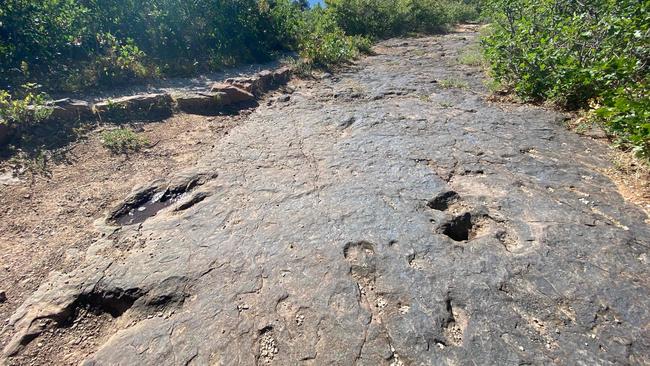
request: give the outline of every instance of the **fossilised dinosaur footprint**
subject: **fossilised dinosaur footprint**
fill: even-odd
[[[450,206],[460,200],[460,196],[456,192],[452,191],[445,191],[434,198],[428,202],[427,206],[432,209],[440,211],[444,211],[448,210]]]
[[[467,209],[461,200],[460,196],[457,192],[449,190],[441,193],[437,195],[432,199],[428,201],[427,206],[434,210],[446,212],[456,215],[439,226],[436,231],[447,236],[453,240],[459,242],[469,240],[474,236],[472,231],[475,225],[474,218],[470,212],[463,212],[457,215],[458,211],[463,211]]]
[[[364,241],[352,242],[345,245],[343,252],[345,259],[350,263],[351,267],[350,271],[353,277],[358,280],[361,278],[366,278],[373,274],[375,269],[374,262],[372,258],[375,255],[374,244]]]
[[[510,243],[516,240],[506,227],[504,222],[494,220],[488,213],[486,209],[473,209],[472,206],[463,201],[459,194],[455,191],[447,190],[437,195],[432,199],[428,201],[427,206],[432,209],[438,211],[446,212],[448,215],[444,222],[437,227],[436,232],[444,235],[457,242],[465,242],[494,233],[494,237],[503,243],[507,242]],[[508,247],[504,244],[507,250]]]
[[[443,333],[445,340],[444,342],[438,341],[438,347],[441,348],[448,346],[461,346],[463,342],[464,334],[469,321],[469,317],[465,310],[454,305],[451,298],[446,298],[446,309],[448,313],[448,318],[445,325],[443,327]]]
[[[443,224],[439,227],[438,232],[447,236],[453,240],[459,242],[468,240],[474,237],[473,229],[475,225],[474,226],[472,214],[468,212],[462,214],[453,218],[449,221]]]

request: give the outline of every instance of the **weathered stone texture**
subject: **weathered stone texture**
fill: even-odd
[[[377,48],[378,55],[363,60],[347,71],[299,86],[287,102],[261,106],[246,122],[232,130],[190,173],[211,176],[200,188],[204,195],[180,211],[173,206],[140,224],[124,228],[119,237],[126,242],[130,234],[147,240],[131,247],[110,241],[96,243],[77,272],[54,277],[18,310],[8,325],[17,336],[5,351],[12,354],[46,327],[42,320],[63,318],[81,297],[121,305],[119,316],[137,319],[106,341],[88,361],[87,365],[231,365],[235,364],[396,365],[647,364],[650,347],[649,229],[642,211],[624,201],[613,183],[597,170],[610,166],[604,157],[606,148],[570,133],[560,125],[561,115],[538,107],[489,103],[480,70],[453,64],[455,58],[474,41],[471,33],[429,38],[385,41]],[[444,88],[434,81],[453,79],[466,81],[468,89]]]

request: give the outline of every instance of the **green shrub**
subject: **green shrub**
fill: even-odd
[[[348,36],[341,28],[337,22],[331,10],[318,7],[308,11],[304,3],[299,1],[279,0],[270,9],[273,26],[282,37],[279,41],[287,48],[298,52],[302,60],[295,64],[299,74],[308,74],[313,67],[326,68],[347,62],[356,57],[361,53],[370,53],[372,44],[370,40],[361,36]]]
[[[152,78],[160,75],[160,69],[156,66],[149,63],[145,53],[139,49],[132,39],[121,42],[115,37],[109,33],[98,36],[103,47],[102,52],[96,55],[91,61],[80,64],[80,72],[69,75],[62,83],[65,89],[71,90],[87,88],[98,85],[105,86],[117,84],[123,84],[134,80]]]
[[[284,22],[304,10],[289,0],[207,0],[199,1],[165,0],[4,0],[0,10],[0,82],[7,87],[19,85],[29,80],[49,80],[48,87],[73,89],[129,81],[135,78],[149,77],[159,72],[166,75],[186,74],[218,68],[236,63],[268,60],[275,52],[291,48],[297,29],[292,29],[290,23]]]
[[[138,151],[149,145],[149,141],[144,137],[138,135],[132,130],[128,128],[120,128],[102,132],[100,137],[103,145],[105,147],[115,154],[125,153]]]
[[[52,109],[46,105],[47,95],[43,93],[39,93],[35,91],[35,85],[31,84],[23,85],[22,97],[13,96],[5,90],[0,90],[0,123],[10,126],[15,131],[42,121],[50,116]]]
[[[408,10],[405,1],[387,0],[327,0],[328,8],[334,16],[338,24],[344,29],[346,33],[353,35],[368,35],[376,37],[387,37],[391,35],[404,32],[407,28],[407,24],[404,24]]]
[[[148,77],[185,75],[214,70],[244,62],[266,61],[284,51],[297,51],[316,66],[339,63],[354,57],[360,49],[369,50],[369,41],[363,37],[381,37],[412,32],[439,30],[446,25],[469,17],[475,7],[468,0],[330,0],[328,8],[307,9],[305,1],[285,0],[206,0],[196,1],[174,0],[4,0],[0,10],[0,88],[11,90],[29,81],[38,80],[49,90],[77,91],[81,89],[130,82]]]
[[[478,16],[476,1],[446,0],[327,0],[328,9],[333,13],[338,23],[346,33],[353,35],[361,35],[382,38],[414,32],[420,32],[427,33],[443,31],[450,25],[459,22],[471,20]]]
[[[492,0],[487,3],[493,22],[491,31],[482,41],[495,79],[508,86],[524,100],[541,101],[548,100],[568,109],[592,109],[591,116],[602,121],[621,142],[630,145],[641,155],[650,154],[650,127],[648,120],[650,101],[648,78],[650,71],[650,2],[635,0],[593,0],[582,2],[566,0]]]
[[[0,81],[4,82],[6,87],[20,85],[31,78],[46,75],[54,75],[63,71],[67,65],[79,58],[83,58],[85,53],[80,46],[86,35],[90,20],[88,9],[80,5],[74,0],[4,0],[0,9]]]
[[[478,18],[477,6],[461,1],[425,0],[415,1],[411,1],[410,20],[409,19],[410,27],[416,31],[426,33],[440,32],[446,30],[451,25],[456,23],[469,21]]]
[[[331,12],[322,9],[318,9],[305,15],[302,24],[302,31],[298,36],[298,40],[300,55],[307,63],[321,67],[328,67],[346,62],[358,56],[359,52],[359,45],[367,47],[363,40],[357,37],[347,36],[337,23]]]

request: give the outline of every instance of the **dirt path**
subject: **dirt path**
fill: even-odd
[[[65,206],[54,183],[51,196],[25,197],[42,222],[64,222],[53,235],[70,236],[70,246],[54,251],[44,232],[10,236],[0,247],[10,269],[2,274],[10,301],[0,305],[1,315],[13,314],[1,335],[7,364],[111,364],[200,365],[263,364],[408,365],[431,364],[649,364],[650,289],[648,265],[650,230],[642,210],[625,202],[612,182],[600,172],[610,167],[604,146],[568,133],[560,123],[564,116],[536,107],[488,103],[480,69],[459,64],[463,52],[476,43],[476,32],[468,29],[447,36],[386,41],[377,46],[377,55],[360,61],[356,66],[318,81],[294,82],[295,92],[261,107],[237,123],[181,115],[177,129],[165,128],[174,144],[195,141],[214,125],[226,126],[228,133],[209,133],[199,148],[190,143],[182,156],[164,157],[165,145],[151,150],[160,159],[127,160],[128,177],[111,167],[116,158],[97,159],[95,180],[85,172],[69,173],[84,182]],[[112,204],[102,193],[123,195],[123,207],[112,212],[113,221],[100,220]],[[65,212],[83,206],[87,221],[65,222]],[[134,225],[116,226],[165,205],[156,215]],[[178,140],[187,121],[203,126]],[[126,188],[142,183],[142,187],[127,198]],[[40,281],[50,268],[64,271]],[[40,285],[30,297],[15,296]],[[28,231],[39,226],[36,222],[23,222]],[[17,189],[10,194],[30,195]],[[2,232],[17,232],[7,225]]]

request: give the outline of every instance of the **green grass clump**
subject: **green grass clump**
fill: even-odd
[[[119,128],[117,129],[102,132],[100,137],[103,146],[115,154],[119,154],[139,151],[149,145],[149,141],[144,137],[140,136],[131,129],[127,128]]]
[[[489,0],[488,11],[492,19],[492,26],[482,42],[494,77],[524,100],[533,101],[549,101],[563,108],[587,110],[591,119],[601,122],[616,138],[618,143],[631,149],[639,156],[650,157],[650,60],[650,5],[649,1],[627,0],[596,0],[585,2],[545,0]]]
[[[454,88],[459,89],[465,89],[469,88],[469,84],[465,81],[460,79],[450,78],[451,79],[446,79],[439,81],[439,86],[446,89],[450,89]]]
[[[463,52],[458,58],[458,62],[464,65],[476,67],[484,65],[484,59],[483,55],[481,51],[477,49],[470,49]]]

